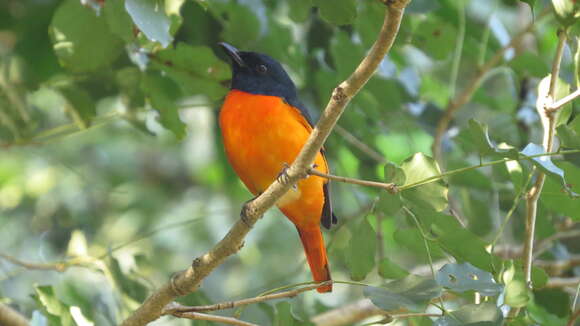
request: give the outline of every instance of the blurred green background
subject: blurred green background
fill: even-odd
[[[3,0],[0,4],[0,252],[32,264],[65,263],[65,271],[34,270],[0,258],[0,302],[11,305],[39,325],[81,324],[76,306],[90,325],[116,325],[138,306],[148,293],[214,245],[238,218],[242,203],[251,198],[225,159],[216,118],[230,78],[229,64],[216,43],[226,40],[241,49],[264,52],[284,63],[299,89],[300,96],[316,120],[335,86],[350,74],[373,43],[383,19],[385,6],[378,1],[270,0],[208,1],[200,0]],[[506,143],[521,151],[529,142],[541,143],[541,126],[535,110],[536,84],[549,73],[561,24],[552,11],[551,1],[531,1],[533,8],[522,2],[505,0],[414,0],[407,10],[395,45],[375,76],[349,106],[325,147],[333,174],[387,182],[385,162],[401,164],[416,151],[430,156],[434,130],[446,105],[474,76],[485,62],[530,22],[535,27],[519,46],[504,53],[502,63],[488,72],[472,99],[455,117],[443,140],[442,169],[449,170],[479,164],[482,154],[473,138],[478,129],[467,122],[473,118],[489,126],[489,134],[494,143]],[[325,233],[333,278],[377,285],[429,263],[420,230],[408,214],[377,189],[333,183],[333,198],[340,225]],[[460,239],[428,240],[434,261],[467,261],[484,270],[486,265],[478,255],[498,234],[506,213],[514,206],[513,216],[499,237],[499,245],[518,249],[522,244],[524,202],[514,201],[532,168],[528,162],[496,165],[455,175],[403,198],[403,203],[426,203],[428,209],[455,214],[465,228]],[[182,299],[187,304],[213,303],[249,297],[277,287],[311,280],[294,226],[274,208],[253,229],[239,254],[230,258],[203,282],[201,290]],[[556,178],[548,180],[539,207],[537,236],[543,240],[563,230],[578,230],[575,224],[580,218],[580,202],[567,196]],[[306,320],[324,310],[362,299],[362,287],[338,284],[331,296],[307,293],[290,302],[296,318]],[[544,325],[558,325],[569,316],[570,296],[575,286],[555,288],[555,300],[540,292],[523,302],[536,310],[534,320]],[[564,53],[560,78],[572,89],[577,89],[578,24],[574,25]],[[569,136],[566,148],[580,148],[580,121],[577,101],[562,112],[558,132]],[[580,155],[572,154],[555,158],[572,190],[580,193]],[[552,262],[578,255],[578,236],[558,242],[540,258]],[[283,311],[286,306],[273,304],[247,307],[240,318],[260,324],[271,324],[268,306]],[[405,172],[436,174],[435,163],[426,158]],[[165,317],[154,325],[205,324]],[[552,277],[578,277],[579,270],[573,266]],[[472,299],[459,295],[454,306],[459,307]],[[432,324],[429,318],[415,318],[414,325]],[[374,238],[379,230],[379,242],[360,243]],[[55,306],[66,308],[62,314],[53,312]],[[499,270],[489,269],[500,283]]]

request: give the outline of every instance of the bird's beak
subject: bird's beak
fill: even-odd
[[[224,42],[221,42],[217,44],[222,47],[226,53],[237,65],[241,67],[245,67],[246,65],[245,63],[239,54],[239,51],[233,46],[229,44]]]

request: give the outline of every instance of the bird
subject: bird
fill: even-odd
[[[298,98],[296,87],[286,71],[280,63],[266,54],[239,50],[230,44],[223,42],[218,44],[230,58],[232,71],[230,90],[226,96],[219,114],[219,123],[226,156],[237,175],[254,196],[258,196],[272,183],[284,173],[286,167],[294,161],[311,133],[313,126],[312,120],[305,107]],[[337,218],[333,212],[328,179],[312,175],[300,181],[275,203],[281,211],[295,226],[298,232],[314,281],[321,282],[331,281],[327,254],[320,225],[328,229],[337,222]],[[323,148],[316,156],[313,167],[323,173],[329,173],[329,168]],[[332,282],[328,282],[317,288],[318,293],[332,292]]]

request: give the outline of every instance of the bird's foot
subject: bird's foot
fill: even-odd
[[[282,184],[286,184],[290,182],[290,178],[287,172],[290,166],[286,163],[283,163],[283,167],[276,179],[276,180]],[[295,190],[297,188],[296,184],[292,186]]]

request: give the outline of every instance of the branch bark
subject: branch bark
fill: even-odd
[[[28,320],[22,315],[18,312],[9,306],[4,304],[0,303],[0,325],[5,326],[28,326],[29,324]]]
[[[229,256],[235,254],[243,245],[244,238],[259,218],[270,208],[299,180],[307,176],[307,171],[350,100],[371,77],[395,40],[405,8],[411,0],[393,0],[388,2],[388,8],[382,28],[376,41],[367,55],[352,74],[334,90],[330,100],[306,143],[298,156],[288,169],[285,182],[275,181],[266,191],[244,206],[241,219],[232,227],[223,239],[205,254],[195,259],[191,267],[176,274],[171,280],[156,291],[132,314],[121,324],[125,326],[144,325],[160,317],[165,306],[171,302],[177,297],[190,293],[198,288],[203,279],[207,276]]]
[[[362,299],[354,303],[335,309],[323,313],[312,318],[311,321],[317,326],[335,326],[350,325],[369,317],[386,314],[385,312],[376,306],[368,299]]]
[[[559,33],[559,40],[558,45],[552,66],[551,76],[548,93],[538,94],[538,98],[536,108],[541,118],[543,129],[543,146],[545,151],[551,152],[553,148],[556,119],[556,111],[551,111],[548,109],[552,103],[555,95],[556,83],[558,79],[564,46],[567,39],[567,34],[562,29]],[[527,194],[526,199],[526,238],[524,244],[524,275],[527,285],[531,287],[532,278],[531,278],[533,259],[533,249],[537,211],[537,205],[545,180],[545,174],[539,170],[534,184]]]

